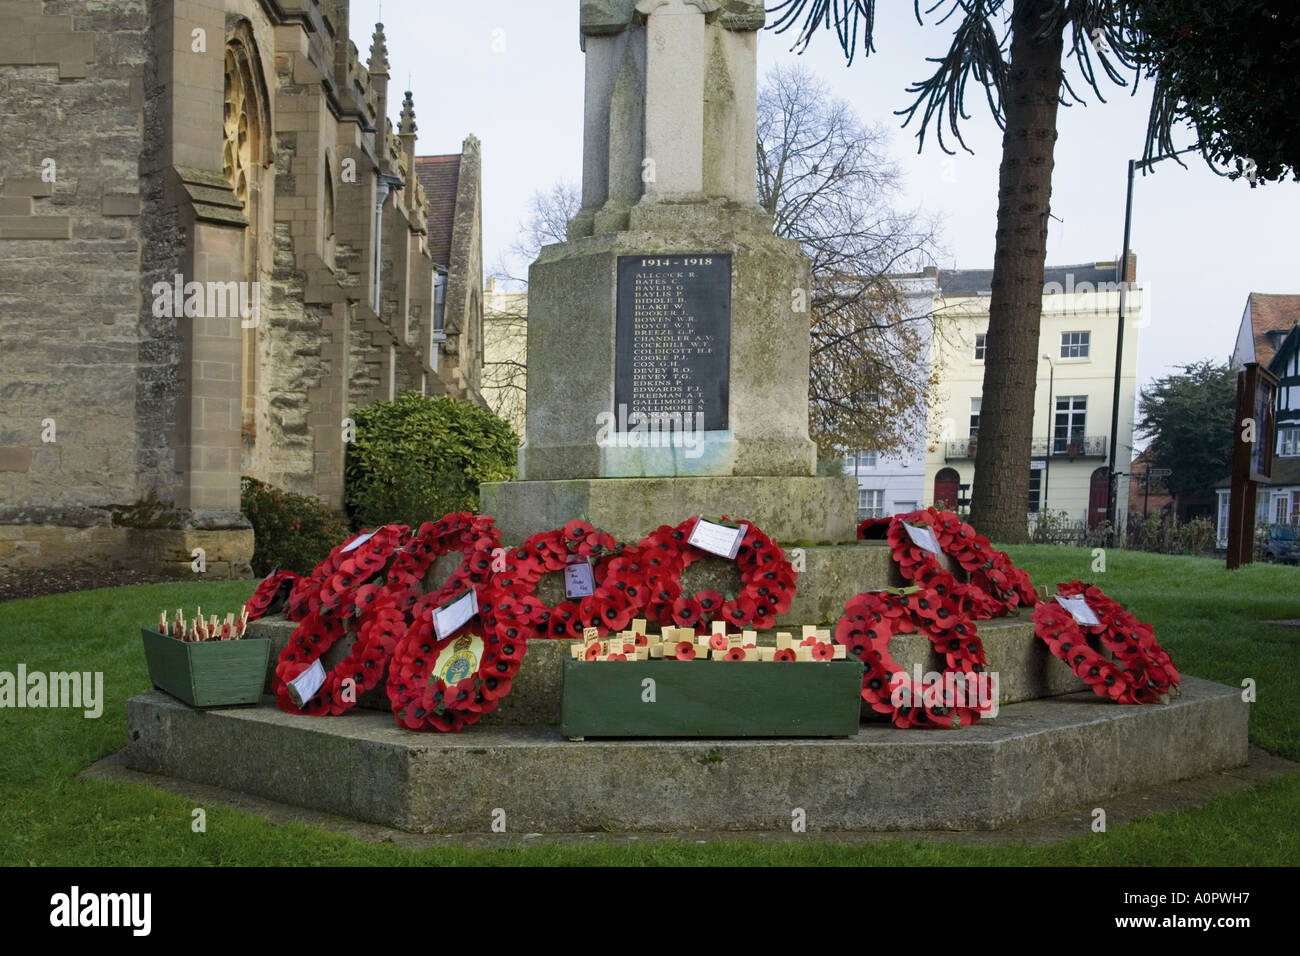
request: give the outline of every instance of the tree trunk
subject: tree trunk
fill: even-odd
[[[971,524],[998,543],[1027,541],[1027,514],[1034,404],[1039,356],[1039,337],[1057,112],[1062,76],[1063,30],[1055,0],[1015,0],[1002,158],[999,179],[999,202],[980,428],[971,503]],[[1041,32],[1048,22],[1054,24],[1049,31]]]

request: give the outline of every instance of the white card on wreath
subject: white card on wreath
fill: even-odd
[[[595,586],[593,569],[589,560],[586,556],[578,555],[568,555],[564,576],[566,598],[573,599],[594,595]]]
[[[1055,599],[1062,606],[1071,613],[1076,623],[1086,626],[1097,626],[1101,623],[1093,610],[1082,596],[1070,598],[1057,594]]]
[[[295,678],[288,682],[288,691],[296,706],[301,708],[316,695],[326,679],[326,671],[318,658],[306,669]]]
[[[914,544],[936,555],[941,554],[941,548],[931,528],[927,526],[918,526],[904,522],[903,525],[911,540]]]
[[[728,559],[734,559],[747,532],[749,525],[741,524],[737,529],[699,518],[688,540],[688,544]]]
[[[371,539],[380,529],[375,530],[359,535],[343,548],[343,553],[347,553],[356,549]]]
[[[446,605],[433,611],[433,622],[438,639],[443,640],[460,629],[479,612],[479,608],[476,589],[471,588],[463,594]]]

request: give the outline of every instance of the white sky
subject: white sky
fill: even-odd
[[[403,90],[413,89],[421,154],[457,152],[464,137],[473,132],[483,142],[484,261],[489,270],[512,241],[531,195],[563,179],[581,180],[583,58],[578,45],[578,0],[381,0],[392,73],[389,112],[396,125]],[[1151,325],[1140,333],[1139,382],[1145,384],[1183,362],[1227,356],[1249,292],[1300,292],[1293,232],[1300,220],[1300,183],[1274,183],[1256,189],[1212,175],[1196,153],[1184,157],[1186,171],[1170,160],[1135,181],[1132,246],[1138,256],[1138,278],[1149,291]],[[832,34],[819,34],[802,58],[788,51],[794,34],[760,34],[760,76],[779,63],[801,60],[866,120],[893,130],[893,153],[907,177],[904,205],[941,215],[946,253],[940,267],[991,268],[993,258],[1001,136],[975,83],[968,92],[965,138],[974,155],[959,151],[945,171],[946,157],[930,134],[922,154],[916,154],[915,123],[904,130],[893,112],[911,104],[905,88],[932,72],[925,58],[943,55],[951,38],[951,25],[917,25],[909,1],[879,3],[875,53],[847,67]],[[1142,83],[1135,98],[1125,89],[1103,84],[1108,102],[1062,108],[1059,118],[1047,262],[1051,265],[1115,259],[1122,244],[1126,160],[1141,156],[1151,85]],[[365,60],[380,0],[351,0],[353,39]]]

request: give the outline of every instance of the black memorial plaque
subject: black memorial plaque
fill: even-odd
[[[619,431],[629,430],[627,422],[635,412],[645,416],[679,415],[686,429],[695,429],[697,412],[703,414],[703,430],[725,430],[728,426],[732,255],[703,253],[619,257],[616,315],[615,415]]]

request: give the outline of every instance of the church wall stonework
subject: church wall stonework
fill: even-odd
[[[142,235],[139,159],[143,145],[143,80],[140,68],[147,58],[150,25],[144,0],[125,0],[119,4],[63,3],[58,15],[46,16],[41,2],[5,3],[4,31],[0,41],[0,140],[5,146],[0,164],[0,402],[0,526],[0,565],[70,557],[106,536],[109,515],[84,504],[135,498],[139,492],[137,459],[142,446],[135,413],[138,365],[141,348],[139,270]],[[43,535],[33,529],[51,519],[67,522],[68,531]]]
[[[348,0],[288,4],[282,0],[117,0],[4,0],[0,64],[0,341],[0,569],[90,562],[189,572],[193,548],[204,548],[209,575],[247,575],[253,534],[238,509],[242,474],[342,506],[345,420],[354,409],[407,388],[479,402],[477,344],[481,339],[481,248],[477,139],[456,192],[456,256],[450,267],[447,322],[458,329],[436,356],[432,342],[434,266],[427,235],[428,198],[415,173],[415,108],[408,92],[396,134],[389,118],[389,64],[381,25],[364,60],[349,37]],[[254,307],[242,312],[237,294],[211,316],[203,308],[237,287]],[[190,283],[200,283],[197,312],[186,313]],[[177,296],[159,295],[180,279]]]

